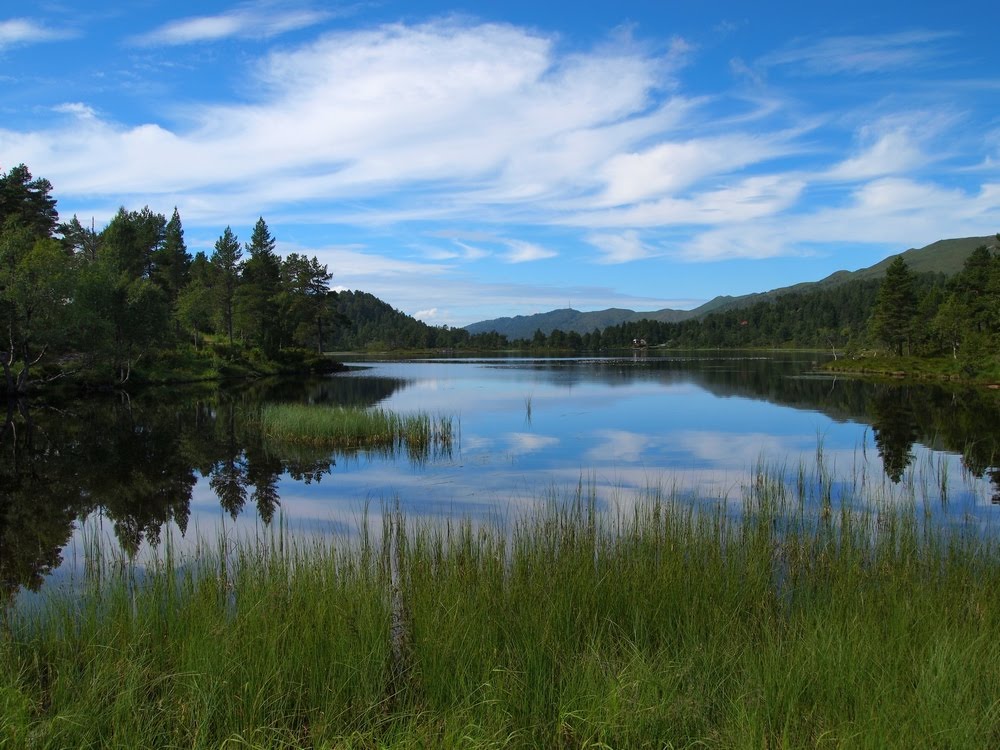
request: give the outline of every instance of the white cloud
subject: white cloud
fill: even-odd
[[[682,246],[681,258],[691,261],[721,261],[739,258],[767,258],[808,253],[817,243],[832,248],[844,242],[857,246],[885,245],[890,253],[909,247],[922,247],[935,239],[949,237],[986,236],[995,232],[1000,208],[1000,182],[983,184],[974,192],[905,178],[887,177],[873,180],[860,185],[849,194],[843,205],[822,207],[795,214],[713,228],[696,234]]]
[[[295,204],[305,220],[333,221],[346,215],[338,200],[393,199],[376,211],[357,215],[380,221],[452,215],[481,216],[485,207],[511,202],[530,207],[540,198],[561,197],[592,179],[601,164],[623,146],[682,122],[691,104],[668,101],[651,108],[652,91],[664,81],[660,61],[636,53],[606,49],[588,54],[558,56],[551,38],[500,24],[465,26],[451,20],[415,26],[392,25],[370,30],[329,34],[308,45],[272,53],[255,69],[257,102],[217,104],[185,112],[193,126],[181,131],[159,121],[131,127],[95,117],[83,127],[54,125],[35,132],[0,131],[0,148],[15,151],[58,185],[63,195],[109,195],[116,206],[127,195],[175,200],[179,194],[208,222],[212,211],[225,222],[245,205],[261,212],[279,204]]]
[[[773,216],[793,205],[805,187],[802,178],[783,175],[762,175],[743,179],[731,184],[702,192],[686,198],[664,198],[618,209],[585,212],[568,217],[564,223],[584,227],[647,227],[697,225],[720,225],[741,222]]]
[[[462,257],[467,260],[479,260],[487,257],[491,254],[488,250],[462,242],[456,240],[455,245],[462,249]]]
[[[332,13],[306,10],[275,10],[267,4],[245,4],[230,12],[211,16],[197,16],[170,22],[152,31],[132,38],[134,43],[152,46],[171,46],[216,41],[232,37],[253,38],[268,38],[321,23],[331,17]]]
[[[673,194],[710,175],[730,172],[789,152],[788,146],[782,147],[766,138],[748,136],[736,133],[719,137],[662,143],[641,152],[615,155],[604,165],[603,174],[608,186],[597,202],[598,206],[614,206],[633,203],[664,193]]]
[[[927,159],[906,128],[881,135],[870,145],[862,151],[838,164],[827,173],[829,178],[844,180],[857,180],[905,172],[922,165],[926,164]]]
[[[637,231],[629,230],[618,234],[591,234],[586,238],[588,242],[598,248],[602,254],[596,262],[606,264],[617,264],[630,262],[654,256],[658,253],[643,243]]]
[[[939,150],[935,153],[929,153],[927,146],[944,133],[955,123],[956,117],[931,111],[910,111],[883,118],[863,126],[856,136],[861,147],[855,153],[834,166],[821,177],[830,179],[852,181],[901,174],[927,168],[948,154]]]
[[[95,118],[97,114],[95,110],[90,106],[80,102],[68,102],[53,107],[53,111],[63,114],[67,114],[77,118],[89,120]]]
[[[505,261],[512,264],[530,262],[555,257],[557,253],[534,243],[517,240],[508,240],[505,244],[509,247],[509,251],[504,257]]]
[[[55,29],[27,18],[11,18],[0,22],[0,50],[10,47],[66,39],[75,36],[75,32],[64,29]]]
[[[758,62],[765,67],[788,66],[814,73],[831,75],[843,73],[856,74],[878,73],[893,70],[910,70],[930,64],[940,53],[935,43],[955,35],[945,31],[917,30],[880,35],[846,36],[802,40],[779,51],[762,57]]]

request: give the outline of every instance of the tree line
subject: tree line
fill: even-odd
[[[124,384],[140,360],[186,344],[200,350],[209,334],[224,345],[256,352],[266,361],[296,348],[321,351],[336,316],[329,299],[331,273],[316,258],[293,252],[282,258],[275,252],[276,242],[263,217],[258,220],[248,241],[242,244],[229,226],[222,231],[210,256],[201,251],[192,256],[186,246],[181,218],[176,208],[169,219],[147,207],[130,211],[123,207],[100,231],[83,225],[77,217],[60,223],[50,181],[34,177],[23,163],[0,176],[0,317],[4,341],[0,352],[1,388],[8,393],[24,392],[35,381],[77,373],[100,383]]]

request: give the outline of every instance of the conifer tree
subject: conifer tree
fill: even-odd
[[[228,225],[215,244],[215,251],[211,260],[212,264],[217,270],[217,282],[220,318],[222,323],[222,328],[227,331],[230,346],[233,342],[234,304],[242,270],[242,250],[238,239]]]
[[[171,305],[175,304],[179,293],[188,283],[192,259],[186,248],[183,229],[178,209],[175,207],[171,218],[165,227],[162,244],[154,254],[154,278],[158,284],[166,293]]]
[[[249,241],[245,246],[249,257],[243,269],[243,282],[239,290],[236,305],[240,326],[254,344],[261,346],[264,351],[271,354],[277,350],[280,337],[276,298],[280,285],[281,260],[275,252],[276,242],[263,218],[259,217]]]
[[[886,270],[886,274],[878,292],[870,325],[870,329],[874,337],[883,342],[899,356],[904,354],[904,345],[908,342],[912,332],[912,323],[917,310],[917,302],[913,286],[913,276],[908,266],[901,256],[897,256]]]

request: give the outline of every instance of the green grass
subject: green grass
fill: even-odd
[[[1000,742],[1000,555],[996,541],[969,530],[928,526],[914,489],[910,495],[849,497],[839,506],[807,482],[796,492],[763,471],[737,501],[692,505],[655,490],[643,494],[628,510],[600,514],[592,497],[552,498],[542,509],[504,524],[416,523],[390,511],[379,534],[362,524],[356,539],[302,540],[280,529],[262,538],[204,544],[183,564],[168,550],[140,576],[128,563],[93,552],[83,592],[50,593],[43,607],[10,612],[0,644],[0,747],[521,747],[525,748],[738,747],[997,747]]]
[[[455,436],[454,419],[446,416],[433,417],[427,413],[401,414],[377,408],[367,409],[363,408],[271,403],[263,405],[251,418],[268,438],[292,443],[297,442],[349,451],[359,450],[392,451],[403,448],[413,457],[425,457],[433,452],[446,452],[451,450]]]
[[[855,359],[842,357],[837,360],[825,362],[821,368],[831,372],[869,376],[901,378],[917,380],[929,380],[956,381],[989,385],[1000,383],[1000,362],[988,360],[973,365],[948,357],[916,357],[867,356]]]

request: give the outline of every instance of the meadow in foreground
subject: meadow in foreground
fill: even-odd
[[[182,562],[168,549],[143,569],[95,551],[86,578],[75,590],[51,588],[43,607],[8,610],[0,637],[0,747],[360,747],[926,747],[1000,747],[1000,550],[992,536],[928,524],[913,498],[851,497],[835,505],[826,497],[795,496],[773,473],[761,472],[738,501],[693,504],[650,490],[629,509],[602,513],[585,491],[503,525],[415,524],[393,512],[375,532],[361,519],[355,539],[302,541],[279,529],[259,539],[210,541]]]

